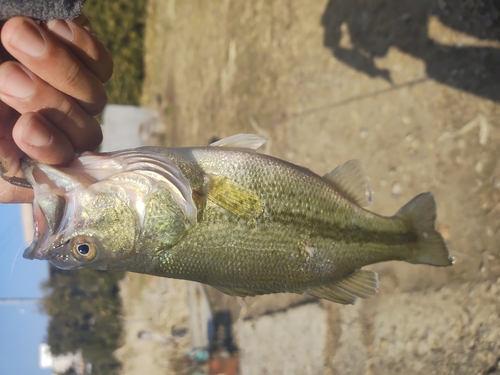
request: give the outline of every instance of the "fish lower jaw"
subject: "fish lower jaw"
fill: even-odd
[[[38,251],[35,251],[37,248],[38,241],[34,240],[33,240],[32,244],[27,248],[24,250],[23,254],[23,258],[32,260],[36,259],[39,260],[43,260],[44,258],[42,254]]]

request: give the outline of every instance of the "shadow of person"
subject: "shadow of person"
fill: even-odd
[[[435,81],[500,102],[500,48],[491,47],[443,45],[429,37],[428,26],[430,17],[436,17],[443,24],[458,31],[481,39],[500,40],[500,12],[494,5],[494,0],[473,1],[439,0],[350,0],[329,0],[321,20],[324,31],[324,45],[329,48],[337,59],[357,70],[372,77],[380,77],[392,83],[390,71],[376,66],[373,58],[385,56],[391,46],[425,62],[427,76]],[[349,38],[347,43],[343,39],[347,34]]]
[[[214,335],[211,345],[211,352],[224,350],[231,355],[238,351],[238,349],[234,341],[233,333],[232,328],[232,321],[231,314],[229,310],[222,310],[214,313],[213,317]]]

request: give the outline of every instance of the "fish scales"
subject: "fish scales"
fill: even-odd
[[[263,141],[261,137],[249,135],[237,135],[217,142],[209,147],[181,148],[161,148],[149,147],[106,154],[85,154],[66,168],[51,167],[28,160],[22,162],[26,177],[35,190],[36,239],[23,255],[28,258],[47,259],[60,268],[82,268],[115,269],[197,281],[211,285],[228,294],[244,296],[284,292],[306,293],[340,303],[354,303],[357,297],[367,298],[378,291],[378,280],[375,272],[359,269],[366,265],[383,261],[396,260],[440,266],[450,266],[453,261],[440,234],[434,229],[435,205],[433,195],[425,192],[414,198],[391,217],[384,217],[362,208],[371,195],[360,162],[350,161],[322,177],[307,169],[254,151]],[[105,202],[98,207],[88,202]]]
[[[344,198],[330,184],[304,168],[299,168],[274,158],[251,152],[220,149],[215,148],[174,151],[162,149],[152,150],[163,153],[179,165],[187,177],[194,176],[194,182],[202,171],[226,177],[247,188],[258,196],[264,205],[262,214],[255,218],[239,217],[212,202],[204,209],[203,219],[194,230],[187,234],[183,241],[167,252],[157,274],[180,278],[187,271],[189,279],[221,286],[267,287],[272,291],[306,283],[312,286],[344,276],[365,264],[366,256],[352,257],[353,251],[376,251],[378,247],[383,250],[369,257],[372,262],[403,258],[399,238],[415,241],[402,222],[384,218],[362,209]],[[302,249],[306,244],[314,249],[314,257]],[[227,230],[231,231],[231,239],[219,236]],[[387,246],[394,246],[391,252],[387,251]],[[211,260],[206,260],[208,253]]]

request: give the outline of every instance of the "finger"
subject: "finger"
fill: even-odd
[[[92,26],[91,21],[88,16],[84,13],[80,13],[76,18],[72,20],[74,22],[85,29],[90,33],[94,33],[93,27]]]
[[[75,158],[75,153],[71,144],[65,135],[45,118],[38,113],[23,113],[15,125],[12,133],[13,139],[20,150],[33,159],[40,162],[53,165],[65,165]]]
[[[106,47],[100,42],[95,34],[89,32],[85,26],[80,26],[76,21],[52,20],[45,24],[49,31],[55,35],[66,47],[70,49],[81,62],[104,83],[110,79],[113,71],[113,61],[110,53]]]
[[[0,44],[0,64],[3,62],[8,60],[10,56],[9,55],[1,43]],[[0,32],[2,28],[5,21],[1,21],[0,24]]]
[[[13,126],[19,117],[19,113],[11,107],[0,101],[0,139],[12,139],[12,134],[11,136]]]
[[[43,80],[60,91],[72,97],[90,114],[97,114],[102,110],[106,102],[106,94],[102,82],[67,48],[57,39],[30,19],[22,17],[15,17],[7,21],[3,27],[1,35],[1,40],[7,51],[25,66]]]
[[[97,120],[80,107],[74,100],[49,85],[17,62],[6,62],[0,66],[0,100],[20,113],[37,112],[42,115],[69,140],[75,153],[87,150],[95,150],[102,140],[102,133],[100,125]],[[39,138],[32,146],[37,147],[44,146]],[[26,144],[31,141],[24,140]]]

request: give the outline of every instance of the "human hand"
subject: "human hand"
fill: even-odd
[[[113,65],[110,53],[93,33],[89,19],[83,14],[72,21],[57,20],[40,23],[26,17],[17,17],[10,19],[1,25],[0,64],[0,162],[7,176],[24,177],[18,159],[24,155],[43,163],[55,165],[64,165],[72,161],[78,152],[95,149],[102,140],[101,126],[93,116],[102,111],[106,102],[106,95],[103,84],[111,77]],[[0,203],[15,203],[30,202],[33,198],[33,190],[14,186],[0,179]]]

